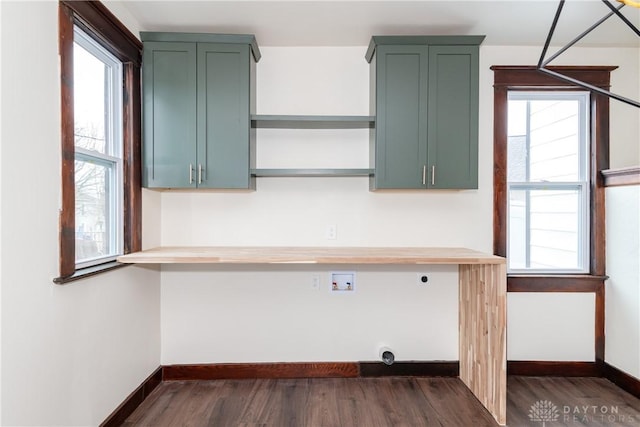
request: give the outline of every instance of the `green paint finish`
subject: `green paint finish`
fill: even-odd
[[[227,189],[255,189],[255,178],[250,175],[255,161],[255,129],[251,128],[251,114],[255,112],[255,62],[250,44],[230,43],[195,43],[189,38],[187,42],[145,41],[143,62],[144,76],[144,161],[143,186],[151,188],[204,188]],[[171,39],[177,38],[176,34],[165,36]],[[154,37],[162,39],[158,33],[153,33]]]
[[[249,63],[249,46],[226,44],[218,44],[198,43],[198,165],[203,168],[200,187],[207,188],[238,189],[250,188],[249,137],[250,128]]]
[[[195,188],[195,181],[190,182],[190,166],[195,168],[196,160],[195,146],[196,142],[196,50],[195,45],[180,43],[159,43],[151,42],[144,45],[143,69],[144,91],[143,186],[153,188]]]
[[[427,70],[428,50],[427,46],[380,46],[378,50],[377,91],[376,156],[377,161],[374,179],[376,188],[422,188],[422,169],[426,156],[426,122],[421,118],[426,116],[427,96]]]
[[[204,33],[165,32],[140,32],[140,37],[143,42],[179,42],[202,43],[211,43],[230,44],[249,45],[253,56],[256,62],[260,61],[261,55],[255,36],[250,34],[226,34]]]
[[[371,76],[375,81],[370,94],[376,99],[371,111],[376,111],[376,127],[372,132],[370,148],[371,167],[375,168],[375,174],[370,180],[370,189],[460,189],[477,188],[478,129],[478,45],[460,45],[462,39],[455,37],[453,45],[421,45],[417,43],[402,45],[396,43],[400,38],[390,37],[394,43],[380,44],[386,37],[375,39],[375,53],[371,58]],[[422,40],[407,36],[413,42]]]
[[[473,46],[429,46],[429,86],[428,107],[430,113],[428,117],[428,166],[429,178],[427,182],[427,188],[454,189],[469,189],[478,188],[478,49]]]
[[[371,128],[375,127],[375,116],[317,116],[311,115],[307,116],[297,115],[251,115],[252,127],[257,128],[299,129],[350,129]]]
[[[389,36],[373,36],[371,40],[364,58],[370,63],[374,55],[378,45],[399,45],[403,46],[416,45],[444,45],[451,46],[456,45],[479,46],[486,37],[481,35],[458,36],[436,35],[411,35],[407,36],[395,35]]]

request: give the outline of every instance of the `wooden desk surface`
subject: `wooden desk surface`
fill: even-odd
[[[504,258],[464,248],[404,247],[158,247],[118,257],[118,261],[124,263],[142,263],[151,264],[184,263],[243,264],[432,264],[505,264]]]

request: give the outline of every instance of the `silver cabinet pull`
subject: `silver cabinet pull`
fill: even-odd
[[[432,186],[435,185],[435,165],[432,165],[431,170],[431,184]]]
[[[203,169],[201,164],[199,164],[198,167],[198,184],[201,184],[202,182],[202,171]]]
[[[193,165],[191,164],[189,164],[189,183],[192,184],[193,182]]]
[[[426,170],[427,166],[425,165],[423,165],[422,176],[422,184],[423,186],[426,185]]]

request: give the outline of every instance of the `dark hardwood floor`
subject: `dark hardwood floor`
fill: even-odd
[[[313,379],[281,379],[194,381],[170,381],[160,384],[135,412],[125,421],[124,426],[266,426],[283,427],[287,426],[330,427],[348,426],[369,427],[405,426],[409,427],[430,426],[473,427],[496,426],[494,420],[458,378],[434,378],[392,377],[387,378]],[[508,405],[507,418],[509,426],[542,426],[545,420],[545,427],[566,426],[640,426],[640,400],[618,388],[606,379],[591,378],[520,377],[514,376],[508,378]],[[536,420],[530,418],[532,407],[537,404],[540,409]]]
[[[576,427],[581,426],[615,426],[640,427],[640,400],[603,378],[567,377],[531,377],[509,376],[508,380],[507,395],[507,420],[509,426],[543,426],[541,421],[533,422],[530,417],[533,405],[547,401],[553,405],[543,418],[552,417],[555,421],[545,423],[547,427],[566,426]]]

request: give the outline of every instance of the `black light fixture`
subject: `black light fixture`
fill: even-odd
[[[555,53],[545,60],[546,55],[565,2],[565,0],[560,0],[555,16],[543,48],[537,67],[539,71],[557,78],[628,104],[640,108],[640,102],[633,100],[598,87],[547,68],[548,64],[571,47],[612,16],[615,15],[628,26],[640,37],[640,30],[619,11],[626,5],[640,8],[640,1],[634,0],[616,0],[620,3],[617,7],[608,0],[601,0],[610,10],[608,14],[604,16],[590,27]]]

